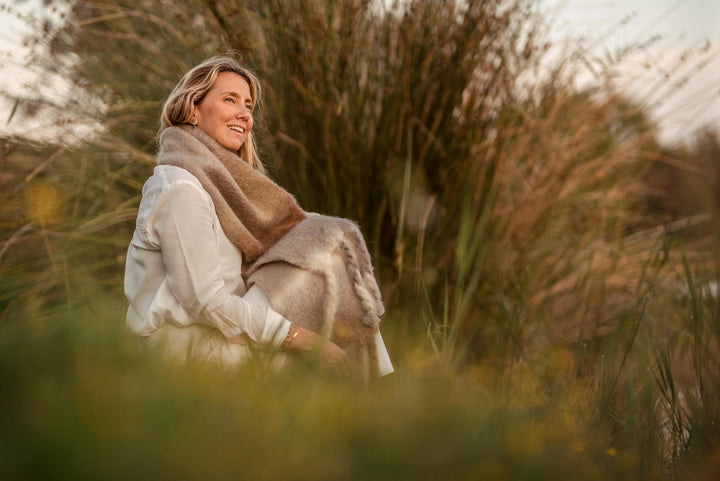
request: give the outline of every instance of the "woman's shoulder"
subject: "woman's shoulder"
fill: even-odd
[[[154,246],[159,242],[152,232],[153,224],[164,212],[181,211],[185,213],[190,209],[201,209],[209,213],[214,212],[211,196],[206,192],[197,178],[188,171],[178,167],[166,165],[155,166],[153,173],[144,184],[136,221],[136,229],[143,239]]]
[[[168,165],[159,165],[154,168],[153,173],[147,180],[143,188],[143,196],[160,195],[184,186],[192,187],[204,196],[208,196],[201,183],[193,174],[186,170],[176,166]]]
[[[142,197],[139,208],[139,218],[146,216],[160,206],[165,205],[167,200],[173,199],[179,196],[185,199],[185,203],[190,202],[212,208],[212,201],[210,196],[196,177],[188,171],[179,167],[167,165],[160,165],[155,167],[153,173],[147,180],[142,189]]]
[[[164,187],[169,187],[175,185],[188,183],[196,186],[202,188],[200,181],[191,173],[183,168],[172,165],[157,165],[153,171],[153,175],[148,180],[163,186]]]

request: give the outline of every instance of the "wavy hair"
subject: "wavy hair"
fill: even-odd
[[[161,116],[159,133],[170,126],[186,124],[191,124],[194,107],[202,101],[215,84],[219,74],[223,72],[232,72],[238,74],[248,82],[252,103],[252,111],[254,112],[260,102],[261,92],[259,80],[256,75],[233,59],[225,56],[217,56],[206,60],[188,71],[182,78],[170,94],[163,107]],[[258,156],[252,129],[237,154],[242,159],[254,168],[264,173],[265,169]]]

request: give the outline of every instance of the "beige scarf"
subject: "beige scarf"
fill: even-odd
[[[365,241],[357,225],[347,219],[318,215],[310,215],[295,226],[254,263],[247,272],[248,287],[256,283],[260,285],[269,298],[274,309],[296,324],[327,336],[347,352],[358,377],[366,381],[378,375],[378,361],[376,345],[376,336],[384,308]]]
[[[173,165],[187,170],[197,178],[211,197],[217,214],[225,234],[241,251],[247,262],[253,262],[297,223],[306,217],[293,196],[264,175],[253,168],[234,153],[224,148],[201,129],[188,126],[167,127],[160,135],[157,161],[158,165]]]

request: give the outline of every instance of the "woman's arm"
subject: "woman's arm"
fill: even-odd
[[[220,255],[218,248],[218,235],[212,203],[206,193],[194,185],[183,183],[171,187],[159,200],[152,217],[152,229],[159,242],[163,263],[167,272],[167,286],[186,313],[185,317],[219,329],[227,339],[244,334],[254,341],[277,346],[281,344],[291,323],[270,309],[259,309],[241,296],[233,294],[223,279]]]
[[[340,347],[309,329],[302,328],[295,324],[291,324],[286,337],[282,344],[284,348],[301,352],[319,352],[321,360],[326,367],[339,370],[343,374],[349,374],[350,368],[350,364],[348,356]]]
[[[171,291],[193,318],[217,328],[229,339],[244,333],[254,341],[275,346],[282,345],[289,350],[304,352],[317,351],[324,366],[346,372],[350,369],[347,354],[335,344],[312,331],[294,325],[270,308],[266,302],[259,302],[257,293],[248,292],[247,299],[233,294],[226,288],[222,277],[212,206],[204,192],[190,184],[181,184],[170,189],[160,201],[154,221],[154,231],[158,237]]]

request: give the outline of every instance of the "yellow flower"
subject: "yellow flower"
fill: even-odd
[[[23,193],[24,211],[26,219],[31,222],[44,226],[56,223],[60,218],[65,199],[63,194],[60,189],[50,182],[42,182],[33,184],[24,189]]]

